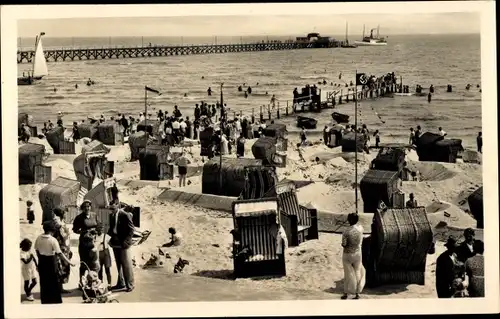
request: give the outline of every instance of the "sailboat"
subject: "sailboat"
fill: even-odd
[[[31,75],[29,71],[27,76],[23,75],[22,77],[18,77],[17,81],[19,85],[31,85],[35,84],[39,81],[45,76],[48,75],[48,70],[42,44],[42,36],[46,34],[42,31],[39,36],[36,37],[35,42],[35,52],[32,61],[33,61]]]
[[[354,44],[349,44],[348,35],[348,24],[346,21],[346,34],[345,43],[344,43],[340,46],[343,48],[355,48],[358,46]]]
[[[379,33],[380,25],[376,28],[370,30],[370,36],[365,36],[365,25],[363,25],[363,34],[362,41],[355,41],[355,44],[359,46],[386,46],[387,44],[386,39],[382,37],[379,37]],[[377,35],[373,36],[373,30],[377,30]]]

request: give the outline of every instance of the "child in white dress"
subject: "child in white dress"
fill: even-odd
[[[31,249],[32,247],[32,242],[28,239],[23,239],[20,244],[21,254],[21,270],[24,282],[24,288],[26,295],[27,301],[34,301],[34,298],[31,292],[37,283],[36,275],[37,271],[37,262]]]

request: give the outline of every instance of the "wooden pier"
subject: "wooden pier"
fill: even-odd
[[[156,57],[185,55],[216,54],[242,52],[270,51],[318,48],[328,48],[341,47],[343,41],[332,41],[326,44],[291,42],[271,42],[240,44],[224,44],[202,45],[170,46],[153,46],[131,47],[99,48],[68,48],[44,50],[45,55],[47,62],[60,62],[80,60],[91,60],[112,59],[133,58]],[[34,50],[17,50],[17,63],[30,63],[34,55]]]
[[[335,106],[351,102],[386,97],[390,97],[393,93],[397,92],[397,88],[396,83],[389,83],[384,86],[380,86],[370,89],[358,87],[357,93],[354,86],[348,87],[338,88],[336,93],[330,97],[325,101],[320,102],[321,107],[315,111],[294,107],[292,101],[285,101],[284,105],[280,105],[280,103],[276,102],[274,109],[271,104],[260,106],[258,112],[253,107],[250,114],[242,111],[229,111],[233,116],[233,120],[237,116],[249,116],[252,124],[258,121],[261,123],[291,116],[301,115],[310,116],[319,113],[325,109],[335,109]]]

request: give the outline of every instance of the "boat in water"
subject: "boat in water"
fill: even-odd
[[[32,59],[32,67],[31,74],[28,70],[28,75],[22,74],[24,76],[18,77],[17,81],[18,85],[31,85],[35,84],[41,80],[44,76],[48,75],[48,70],[42,44],[42,36],[46,34],[42,31],[39,36],[36,37],[35,42],[35,51],[34,55]]]
[[[363,36],[362,41],[355,41],[356,46],[386,46],[387,44],[385,38],[379,36],[379,26],[376,28],[370,30],[370,36],[365,36],[365,26],[363,26]],[[373,33],[376,29],[377,33],[375,37]]]
[[[357,45],[353,44],[350,44],[348,38],[348,24],[346,21],[346,35],[345,42],[341,44],[341,47],[344,48],[357,48]]]

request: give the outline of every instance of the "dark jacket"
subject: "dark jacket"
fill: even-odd
[[[132,244],[132,239],[135,229],[132,218],[132,214],[123,211],[119,211],[117,230],[117,234],[114,233],[114,229],[116,220],[116,216],[117,212],[113,212],[109,217],[109,225],[108,234],[110,237],[110,245],[114,248],[121,248],[125,249],[129,248]]]
[[[476,253],[470,250],[471,249],[467,246],[466,242],[462,242],[457,248],[456,250],[457,258],[460,261],[464,263],[467,259],[476,255]]]
[[[451,298],[453,293],[451,286],[452,283],[455,278],[454,271],[454,263],[450,257],[449,253],[445,251],[437,258],[436,265],[436,289],[438,298]]]

